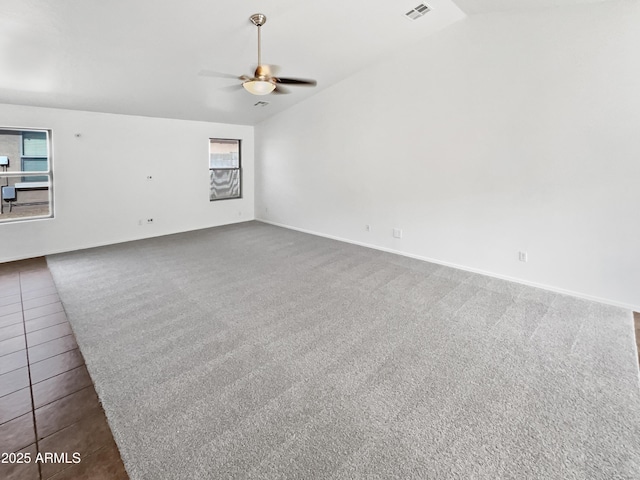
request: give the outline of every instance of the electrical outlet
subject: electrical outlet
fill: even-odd
[[[393,231],[393,237],[398,239],[402,238],[402,230],[397,228],[394,228]]]
[[[146,221],[147,224],[152,224],[154,221],[154,219],[152,218],[147,218]]]
[[[528,256],[527,252],[520,251],[519,253],[518,251],[518,257],[519,261],[524,262],[526,263],[528,260]]]

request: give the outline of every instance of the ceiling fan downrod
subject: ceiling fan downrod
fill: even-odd
[[[263,14],[258,13],[251,16],[250,21],[257,27],[258,33],[258,67],[262,66],[261,57],[261,27],[266,23],[267,17]]]

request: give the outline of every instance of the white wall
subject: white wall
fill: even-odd
[[[301,229],[578,294],[633,308],[640,308],[640,32],[640,7],[636,1],[604,3],[530,12],[473,16],[403,51],[393,60],[375,65],[256,126],[256,217]],[[518,262],[518,250],[528,251],[529,263]],[[402,240],[391,238],[394,226],[404,230]]]
[[[7,127],[47,128],[53,131],[54,218],[0,224],[0,262],[178,232],[254,219],[254,150],[253,127],[212,123],[61,110],[0,104],[0,125]],[[208,142],[213,137],[242,139],[243,199],[209,202]],[[138,226],[138,219],[154,218],[153,224]],[[146,176],[151,174],[153,181],[147,181]]]

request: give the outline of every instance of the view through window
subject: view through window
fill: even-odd
[[[51,132],[47,130],[36,130],[0,128],[0,184],[1,188],[0,209],[0,222],[14,221],[30,218],[40,218],[52,216],[52,199],[51,140]]]
[[[224,139],[210,139],[209,156],[210,186],[210,201],[235,198],[241,198],[241,169],[240,146],[240,140]]]

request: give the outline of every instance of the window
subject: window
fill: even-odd
[[[0,204],[0,223],[31,218],[44,218],[52,216],[52,180],[51,157],[51,132],[47,130],[0,128],[0,185],[1,189]]]
[[[22,134],[22,146],[21,163],[23,171],[48,171],[48,147],[47,132],[37,131],[24,131]],[[47,176],[24,176],[22,182],[40,182],[47,181]]]
[[[225,199],[241,198],[241,175],[240,140],[224,139],[210,139],[209,150],[210,195],[210,201]]]

